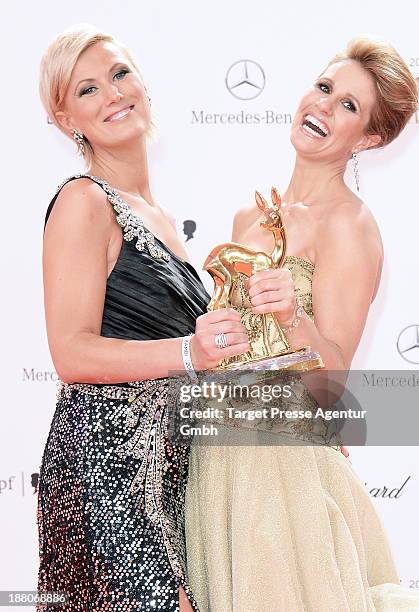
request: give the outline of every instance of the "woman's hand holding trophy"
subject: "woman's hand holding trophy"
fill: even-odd
[[[286,232],[281,213],[281,199],[277,189],[271,188],[272,206],[257,191],[255,195],[257,206],[264,214],[265,220],[259,225],[273,234],[274,242],[271,253],[265,253],[234,242],[221,244],[212,249],[205,262],[204,269],[210,273],[214,281],[214,291],[208,307],[209,312],[220,313],[219,317],[208,319],[208,315],[203,315],[200,325],[198,338],[194,342],[196,354],[198,343],[203,353],[201,361],[212,364],[208,368],[223,369],[251,368],[261,370],[279,370],[292,368],[301,371],[316,369],[323,366],[320,356],[307,347],[292,352],[285,333],[296,327],[304,313],[302,302],[297,298],[293,279],[290,271],[283,267],[286,255]],[[247,347],[244,339],[247,334]],[[238,352],[243,347],[243,353]]]

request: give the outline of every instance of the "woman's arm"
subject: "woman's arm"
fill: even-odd
[[[180,338],[145,341],[115,339],[100,337],[107,278],[107,253],[115,221],[113,212],[108,204],[102,190],[88,179],[80,179],[64,186],[57,199],[45,229],[43,259],[45,309],[48,340],[53,363],[61,380],[65,382],[112,383],[166,377],[170,371],[184,371]],[[199,318],[199,329],[191,343],[192,359],[197,370],[216,365],[219,359],[248,350],[241,345],[231,346],[221,350],[211,344],[210,338],[214,324],[221,333],[225,324],[236,332],[240,332],[240,319],[235,312],[228,311],[222,314],[210,313]]]
[[[371,303],[374,298],[380,279],[383,255],[380,233],[372,215],[366,207],[354,207],[350,205],[339,208],[324,225],[324,234],[318,237],[320,246],[317,251],[313,278],[312,293],[314,321],[305,313],[296,329],[287,335],[293,348],[304,345],[309,345],[322,356],[326,369],[331,370],[349,369],[363,332]]]
[[[322,356],[326,370],[348,370],[362,335],[369,309],[379,284],[383,257],[381,237],[373,216],[365,205],[350,202],[336,207],[322,226],[317,238],[318,242],[312,288],[314,321],[305,312],[297,327],[287,334],[291,347],[296,349],[302,346],[310,346]],[[273,312],[282,327],[288,327],[293,320],[296,307],[294,284],[290,272],[285,268],[258,272],[247,282],[254,313]],[[240,211],[236,214],[233,225],[233,241],[245,243],[248,224],[254,216],[251,207]]]

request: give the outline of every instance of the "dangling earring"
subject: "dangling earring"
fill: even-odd
[[[151,98],[146,87],[144,85],[144,89],[147,96],[150,107],[151,107]]]
[[[78,146],[78,148],[79,154],[84,155],[85,150],[84,143],[84,138],[83,134],[78,131],[77,129],[73,128],[72,135],[73,133],[73,138],[76,142]]]
[[[352,153],[353,168],[355,179],[357,191],[358,193],[360,190],[359,169],[359,157],[357,152]]]

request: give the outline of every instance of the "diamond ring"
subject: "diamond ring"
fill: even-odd
[[[223,349],[221,348],[226,348],[228,345],[227,338],[225,333],[215,334],[215,344],[216,344],[218,348]]]

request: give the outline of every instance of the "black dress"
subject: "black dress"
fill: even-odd
[[[70,612],[135,611],[153,611],[170,612],[179,610],[178,587],[183,586],[195,610],[196,604],[187,581],[184,533],[184,499],[188,462],[188,447],[172,443],[168,431],[168,390],[170,378],[112,384],[59,383],[56,408],[42,460],[39,485],[38,518],[40,557],[38,591],[68,592]],[[180,258],[145,228],[142,221],[106,182],[94,176],[79,174],[68,178],[59,186],[46,214],[46,223],[60,189],[69,181],[86,176],[103,188],[122,228],[124,238],[118,259],[107,281],[101,336],[122,339],[151,340],[184,336],[194,331],[196,317],[205,312],[209,298],[194,268]],[[37,610],[57,610],[49,604],[39,604]]]

